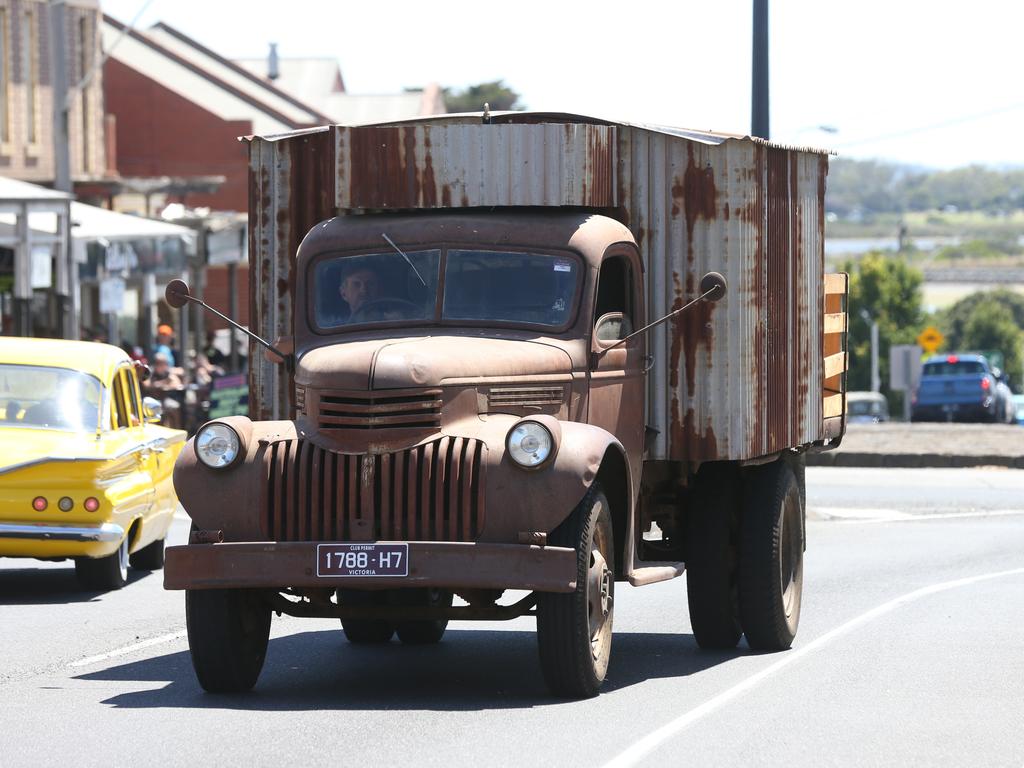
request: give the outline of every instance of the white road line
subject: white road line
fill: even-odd
[[[638,765],[640,761],[660,746],[695,722],[719,709],[753,688],[766,679],[840,637],[869,622],[904,605],[937,593],[989,580],[1024,574],[1024,567],[1010,570],[980,575],[941,583],[919,589],[885,603],[837,627],[807,644],[786,653],[782,659],[680,716],[633,744],[606,764],[603,768],[621,768]]]
[[[187,633],[184,629],[177,632],[143,641],[102,654],[81,659],[70,664],[71,669],[92,665],[113,658],[130,654],[139,650],[162,644],[183,638]]]
[[[898,522],[908,522],[930,520],[993,517],[1024,515],[1024,509],[1011,509],[979,510],[967,512],[945,512],[922,514],[917,514],[896,510],[865,508],[846,508],[808,507],[812,517],[816,515],[827,522],[837,522],[847,524]]]

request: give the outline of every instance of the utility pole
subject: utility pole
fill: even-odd
[[[770,138],[769,131],[769,57],[768,0],[753,0],[753,35],[752,58],[752,112],[751,135],[766,139]]]
[[[879,327],[877,323],[866,309],[862,308],[859,313],[864,320],[870,327],[870,333],[871,355],[870,359],[871,367],[871,392],[880,392],[879,357]]]
[[[67,66],[66,27],[66,0],[50,0],[49,4],[51,68],[50,67],[53,96],[53,117],[54,183],[55,190],[72,193],[70,163],[70,156]]]

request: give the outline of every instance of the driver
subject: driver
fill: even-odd
[[[339,292],[342,298],[347,304],[349,308],[349,317],[350,321],[364,305],[377,299],[379,292],[378,278],[375,271],[367,267],[359,267],[345,276],[339,288]]]

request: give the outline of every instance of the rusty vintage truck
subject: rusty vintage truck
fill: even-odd
[[[803,453],[833,448],[844,435],[847,277],[823,272],[825,154],[740,136],[622,123],[563,114],[448,115],[403,123],[355,127],[338,126],[250,139],[250,334],[269,349],[250,371],[250,416],[210,421],[188,444],[175,467],[175,489],[194,523],[189,545],[167,549],[165,587],[185,590],[188,638],[198,682],[209,692],[252,688],[263,666],[272,614],[339,618],[345,635],[354,643],[436,643],[450,620],[535,616],[542,671],[554,695],[595,696],[607,672],[617,583],[642,586],[687,574],[687,600],[694,639],[703,648],[734,648],[743,634],[752,649],[785,649],[794,641],[800,613],[805,543]],[[200,303],[179,280],[166,290],[171,304]]]

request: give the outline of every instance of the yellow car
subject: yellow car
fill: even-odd
[[[186,432],[159,427],[159,403],[141,396],[137,368],[123,350],[113,346],[88,342],[0,337],[0,557],[23,557],[49,560],[74,559],[77,574],[84,587],[100,590],[121,588],[126,583],[128,565],[141,570],[155,570],[163,567],[165,538],[177,506],[171,471],[184,443]]]

